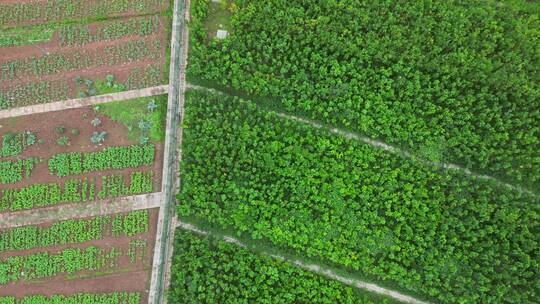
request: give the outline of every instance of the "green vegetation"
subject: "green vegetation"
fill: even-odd
[[[29,158],[25,159],[20,159],[16,161],[0,161],[0,184],[16,183],[23,180],[23,178],[30,178],[35,164],[40,160],[35,158]]]
[[[68,99],[70,89],[67,83],[63,81],[32,81],[22,84],[17,84],[9,88],[10,89],[0,91],[0,109],[5,109],[43,103]]]
[[[69,53],[53,53],[25,58],[2,61],[0,68],[0,79],[4,81],[11,80],[22,79],[26,77],[36,77],[72,71],[77,71],[89,68],[97,68],[105,66],[113,66],[125,63],[141,61],[149,59],[156,60],[161,56],[161,44],[159,40],[130,40],[120,44],[94,48],[75,50]]]
[[[540,20],[536,13],[523,13],[527,7],[539,8],[538,3],[523,1],[482,1],[478,0],[426,1],[413,0],[367,1],[362,0],[293,2],[284,0],[259,1],[247,0],[233,0],[232,35],[223,41],[208,41],[205,23],[210,0],[194,0],[191,4],[192,9],[190,62],[188,73],[192,80],[210,81],[274,101],[273,106],[333,125],[345,128],[398,145],[415,152],[421,147],[437,146],[443,160],[459,164],[476,172],[486,173],[537,192],[540,188],[540,112],[538,106],[540,91],[538,44],[540,37]]]
[[[498,187],[491,181],[476,179],[451,171],[445,171],[394,155],[382,150],[286,119],[260,109],[252,103],[190,90],[187,94],[183,143],[183,160],[181,164],[182,186],[177,209],[180,216],[189,217],[236,232],[242,236],[264,241],[291,253],[309,257],[382,280],[394,282],[403,288],[445,303],[532,303],[539,297],[537,289],[540,260],[538,255],[540,202],[538,198]]]
[[[87,219],[68,220],[57,222],[45,227],[36,225],[20,227],[0,231],[0,252],[26,250],[36,248],[70,244],[83,243],[92,240],[99,240],[111,236],[117,237],[122,236],[134,236],[148,231],[148,210],[139,210],[123,214],[100,216]]]
[[[128,138],[131,140],[139,139],[143,136],[147,136],[152,140],[157,142],[163,140],[165,135],[165,123],[167,108],[167,95],[160,95],[162,96],[147,97],[134,99],[123,101],[112,102],[100,105],[98,109],[99,113],[109,117],[114,121],[124,124],[128,130]],[[149,124],[149,129],[144,128],[146,122]],[[130,111],[125,111],[127,107]]]
[[[54,174],[61,177],[86,173],[114,169],[136,168],[142,166],[148,166],[154,164],[155,146],[152,144],[136,145],[128,146],[108,147],[99,151],[93,152],[78,152],[60,153],[55,155],[48,160],[48,166],[50,173]]]
[[[21,299],[18,299],[14,297],[4,296],[0,296],[0,304],[57,304],[61,303],[66,304],[141,304],[141,294],[137,292],[114,292],[112,293],[97,294],[85,293],[80,293],[68,296],[60,295],[56,295],[49,297],[38,295],[28,296]]]
[[[2,139],[0,149],[0,158],[4,157],[8,157],[17,156],[23,152],[27,147],[32,145],[36,143],[36,136],[33,132],[27,131],[26,132],[14,133],[7,133],[2,135]]]
[[[98,199],[115,198],[121,196],[134,195],[153,192],[153,172],[133,172],[128,176],[117,174],[102,176],[101,184],[97,182],[94,178],[69,179],[63,182],[34,184],[32,185],[18,188],[0,189],[0,212],[5,211],[17,211],[56,205],[63,203],[69,203],[91,201]]]
[[[168,302],[173,304],[182,303],[326,303],[391,303],[377,296],[364,294],[360,295],[352,288],[300,269],[288,263],[261,256],[243,248],[217,240],[198,237],[181,230],[177,230],[175,243],[176,249],[173,257],[171,286],[168,296]]]

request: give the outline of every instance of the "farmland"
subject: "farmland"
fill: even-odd
[[[0,4],[0,25],[3,29],[0,35],[0,108],[5,109],[41,103],[77,98],[154,86],[164,83],[166,79],[166,55],[169,44],[169,34],[168,1],[143,1],[134,6],[128,2],[110,1],[39,1],[37,2]],[[109,20],[105,17],[116,17]]]
[[[156,96],[59,111],[22,116],[0,120],[2,144],[1,164],[10,170],[2,170],[0,193],[0,217],[16,219],[19,212],[28,211],[40,212],[45,209],[58,209],[76,215],[85,214],[88,204],[107,205],[120,198],[160,191],[163,160],[164,101],[167,96]],[[0,303],[55,303],[60,300],[76,303],[144,303],[148,298],[148,289],[157,227],[158,209],[142,209],[121,213],[98,213],[91,217],[74,218],[26,225],[24,217],[15,222],[16,226],[0,229]],[[132,107],[133,112],[119,116],[118,107]]]

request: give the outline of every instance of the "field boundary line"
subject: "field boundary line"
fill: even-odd
[[[294,115],[274,110],[269,110],[280,117],[306,124],[319,129],[323,129],[340,136],[350,139],[362,142],[371,146],[405,158],[415,160],[425,165],[438,167],[442,169],[459,171],[474,178],[494,181],[499,186],[505,187],[510,189],[536,197],[540,197],[540,195],[530,190],[523,187],[504,182],[493,176],[476,173],[468,169],[456,164],[440,162],[435,162],[422,158],[400,148],[379,140],[373,139],[358,133],[341,129],[336,127],[331,127],[317,121]],[[208,88],[203,86],[188,84],[188,88],[196,90],[199,90],[211,92],[223,95],[231,95],[227,93],[212,88]]]
[[[83,218],[127,212],[137,210],[150,209],[159,207],[162,199],[162,192],[117,198],[106,201],[100,200],[88,203],[83,202],[59,205],[45,208],[33,209],[0,214],[0,229],[7,229],[30,225],[36,225],[48,222]]]
[[[185,8],[189,6],[189,0],[174,0],[171,42],[171,55],[169,75],[169,90],[167,112],[166,133],[164,153],[163,178],[162,188],[163,200],[159,212],[156,238],[150,283],[148,303],[155,304],[166,303],[165,290],[167,286],[167,264],[170,260],[174,235],[174,228],[173,223],[176,188],[179,163],[178,149],[182,134],[179,125],[183,118],[183,97],[185,90],[185,64],[187,60],[187,33],[186,18],[187,14]]]
[[[288,262],[304,270],[311,272],[356,288],[365,290],[382,295],[387,296],[402,302],[414,304],[428,304],[428,302],[422,301],[415,298],[390,289],[385,288],[378,285],[357,279],[343,276],[338,274],[330,268],[316,264],[306,263],[299,259],[292,259],[284,256],[270,253],[261,249],[260,254],[279,260]],[[189,223],[183,222],[177,218],[176,223],[178,228],[198,234],[207,236],[208,235],[218,238],[224,241],[244,248],[248,248],[248,246],[237,239],[233,237],[225,235],[221,236],[215,236],[212,233],[194,225]]]
[[[93,96],[85,98],[71,99],[67,100],[15,108],[4,110],[0,110],[0,119],[35,114],[72,109],[105,103],[115,101],[127,100],[137,98],[166,94],[169,88],[169,85],[161,85],[159,86],[149,87],[141,89],[101,95]]]

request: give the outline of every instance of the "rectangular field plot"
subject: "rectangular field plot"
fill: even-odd
[[[43,296],[41,303],[46,303],[59,295],[65,296],[68,303],[82,303],[82,299],[94,299],[90,303],[146,303],[155,241],[158,209],[150,209],[81,219],[75,219],[0,230],[0,303],[9,303],[33,295]]]
[[[83,19],[72,23],[60,22],[34,25],[23,27],[8,27],[0,28],[0,109],[5,109],[29,105],[97,95],[160,85],[165,82],[166,55],[169,44],[169,18],[164,16],[164,10],[156,14],[104,20]]]
[[[166,95],[110,103],[89,107],[24,116],[0,120],[0,213],[32,209],[68,203],[82,203],[99,200],[108,200],[120,197],[161,191],[161,179],[163,156],[164,125],[166,106]]]

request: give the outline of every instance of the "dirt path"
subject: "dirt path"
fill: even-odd
[[[74,99],[49,103],[35,105],[4,110],[0,110],[0,119],[22,116],[32,114],[63,110],[77,108],[115,101],[126,100],[135,98],[166,94],[168,91],[169,85],[162,85],[160,86],[152,87],[136,90],[101,95],[78,99]]]
[[[186,23],[189,17],[189,0],[174,0],[174,9],[171,40],[170,85],[169,87],[165,149],[162,190],[163,196],[163,202],[160,208],[157,233],[148,303],[157,304],[166,303],[165,291],[168,286],[168,279],[173,246],[175,226],[174,217],[175,196],[179,183],[178,170],[181,152],[180,148],[182,136],[182,129],[178,127],[182,123],[183,117],[184,95],[186,89],[185,70],[187,63],[188,42],[189,38]]]
[[[421,158],[402,149],[379,140],[372,139],[361,134],[333,127],[330,127],[313,120],[281,112],[273,111],[275,113],[279,116],[288,119],[307,124],[319,129],[324,129],[334,134],[355,140],[360,141],[373,147],[381,149],[408,159],[413,159],[426,165],[433,166],[449,170],[456,170],[467,175],[480,179],[492,180],[498,185],[512,190],[521,192],[536,197],[540,197],[540,195],[523,187],[510,184],[502,181],[494,177],[487,175],[478,174],[468,169],[456,164],[439,162],[434,162]],[[191,84],[186,85],[189,89],[202,90],[224,95],[228,95],[227,93],[213,89]]]
[[[57,206],[35,210],[29,210],[10,213],[0,214],[0,229],[4,229],[30,225],[35,225],[47,222],[90,217],[101,215],[106,215],[131,211],[136,210],[149,209],[159,207],[162,200],[162,192],[134,196],[124,197],[112,200],[111,202],[97,201],[89,203],[72,204]]]
[[[294,264],[294,265],[303,269],[340,282],[344,284],[386,296],[390,297],[402,302],[414,304],[429,304],[425,302],[393,290],[387,289],[378,285],[360,280],[352,277],[347,277],[337,274],[335,270],[321,265],[307,263],[299,259],[291,259],[283,256],[270,253],[266,251],[261,251],[260,254],[268,256]],[[181,220],[177,220],[177,227],[181,229],[193,232],[202,235],[211,235],[211,233],[195,226],[189,223],[182,222]],[[221,239],[229,243],[231,243],[241,247],[247,248],[247,246],[237,239],[230,236],[220,236]]]

